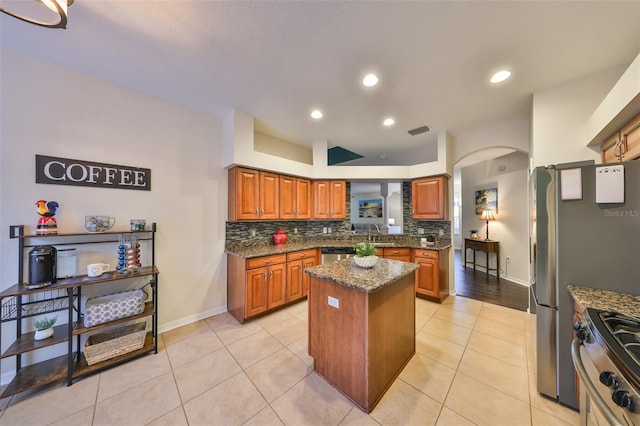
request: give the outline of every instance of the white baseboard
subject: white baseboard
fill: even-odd
[[[227,311],[226,305],[223,305],[216,308],[189,316],[167,323],[159,324],[158,329],[158,333],[163,333],[176,328],[198,321]]]

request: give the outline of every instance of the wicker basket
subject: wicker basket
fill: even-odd
[[[102,361],[134,351],[142,348],[144,344],[146,333],[146,322],[139,322],[134,324],[129,325],[101,333],[95,334],[88,337],[84,347],[84,353],[88,364],[92,365]]]

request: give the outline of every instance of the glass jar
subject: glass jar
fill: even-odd
[[[130,222],[130,227],[131,231],[144,231],[146,226],[146,220],[144,219],[131,219]]]
[[[70,278],[76,276],[77,264],[77,248],[63,248],[61,249],[57,249],[57,278]]]

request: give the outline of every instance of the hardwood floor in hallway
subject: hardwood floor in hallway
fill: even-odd
[[[529,301],[529,288],[503,278],[498,279],[496,276],[489,274],[489,277],[485,272],[478,270],[474,271],[472,267],[464,268],[461,250],[455,250],[455,287],[457,295],[470,298],[484,302],[495,304],[527,312]]]

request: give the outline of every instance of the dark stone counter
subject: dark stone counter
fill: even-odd
[[[608,311],[615,311],[635,317],[640,319],[640,296],[622,293],[606,290],[602,290],[574,285],[569,285],[567,288],[575,300],[583,309],[592,308]]]
[[[371,268],[362,268],[354,264],[352,259],[346,259],[333,262],[323,265],[315,266],[305,269],[305,273],[315,277],[337,283],[343,286],[353,288],[357,290],[369,293],[373,293],[398,280],[410,274],[412,275],[419,268],[419,264],[379,258],[377,264]]]

